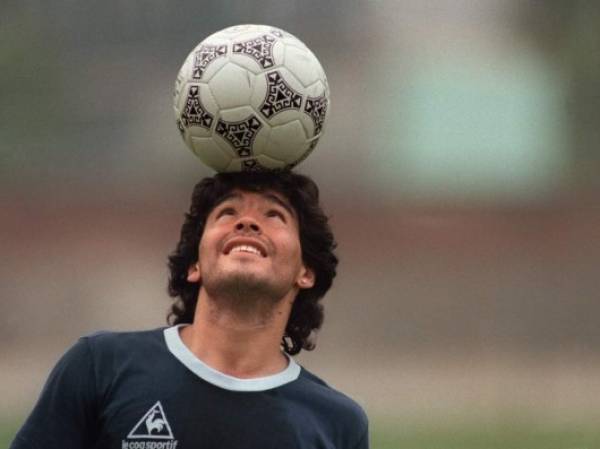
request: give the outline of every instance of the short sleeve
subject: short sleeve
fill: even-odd
[[[87,338],[82,338],[64,354],[52,371],[31,414],[17,434],[9,449],[81,449],[93,446],[93,442],[97,433],[96,425],[97,417],[95,378],[93,362]]]

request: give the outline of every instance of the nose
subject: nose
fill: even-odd
[[[257,234],[261,232],[261,229],[257,222],[250,216],[241,217],[235,225],[235,231],[243,233],[252,233]]]

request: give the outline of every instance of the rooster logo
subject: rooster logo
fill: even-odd
[[[126,438],[133,439],[149,438],[154,439],[174,439],[168,420],[161,404],[159,400],[147,411],[132,429]]]
[[[155,431],[158,433],[162,432],[163,428],[165,427],[166,421],[158,416],[160,416],[160,411],[155,408],[152,414],[148,414],[147,418],[145,420],[146,427],[149,435],[152,435],[152,432]]]

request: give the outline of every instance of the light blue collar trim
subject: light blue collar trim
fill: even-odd
[[[183,342],[180,337],[179,328],[186,325],[184,323],[164,329],[164,337],[169,351],[185,366],[202,379],[214,385],[227,390],[243,392],[252,392],[263,391],[275,388],[296,380],[300,373],[301,369],[294,359],[286,354],[289,362],[287,368],[279,373],[265,377],[246,379],[239,378],[225,374],[211,367],[195,356]]]

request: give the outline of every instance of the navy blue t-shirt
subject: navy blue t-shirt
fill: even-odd
[[[53,370],[34,409],[12,443],[11,449],[280,449],[368,449],[368,428],[366,414],[354,401],[333,389],[289,358],[288,368],[275,375],[253,379],[239,379],[214,370],[197,358],[181,341],[177,327],[140,332],[118,333],[103,333],[81,338],[61,359]]]

